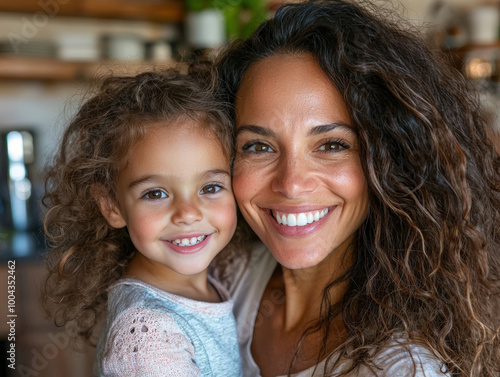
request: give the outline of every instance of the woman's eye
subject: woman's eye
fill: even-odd
[[[255,153],[268,152],[274,152],[274,150],[268,145],[264,143],[260,142],[252,142],[245,144],[242,149],[243,151],[247,151]]]
[[[160,190],[154,190],[147,192],[144,196],[145,198],[150,200],[163,199],[168,197],[168,195],[164,192]]]
[[[319,147],[319,150],[328,152],[331,151],[338,151],[346,149],[350,148],[349,147],[349,145],[343,142],[339,141],[330,141],[326,143],[325,143]]]
[[[204,195],[205,194],[214,194],[220,191],[223,188],[219,185],[213,184],[205,186],[200,190],[200,194]]]

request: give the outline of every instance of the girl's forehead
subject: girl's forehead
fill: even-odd
[[[145,129],[142,138],[134,143],[129,149],[129,159],[135,157],[134,153],[140,150],[147,156],[151,153],[160,151],[163,149],[175,150],[179,154],[195,154],[202,151],[202,147],[195,148],[196,145],[209,146],[214,154],[220,152],[226,155],[226,149],[220,137],[214,129],[209,124],[200,120],[196,120],[187,117],[183,118],[178,118],[172,121],[160,121],[149,124]]]

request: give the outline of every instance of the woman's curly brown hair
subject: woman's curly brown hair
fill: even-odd
[[[97,93],[84,103],[65,131],[58,151],[51,166],[46,170],[46,193],[42,201],[47,209],[44,225],[50,248],[45,260],[49,270],[43,290],[42,301],[48,313],[54,316],[57,325],[72,323],[77,335],[89,340],[97,320],[107,301],[107,288],[124,274],[126,266],[136,251],[125,228],[117,229],[110,227],[100,211],[97,203],[98,197],[103,195],[116,200],[116,190],[115,183],[119,167],[128,156],[130,148],[146,134],[150,125],[159,122],[168,124],[188,118],[211,130],[221,141],[222,147],[227,156],[231,157],[233,140],[231,124],[220,103],[215,100],[213,93],[213,73],[207,65],[192,65],[187,75],[173,69],[162,72],[151,72],[140,74],[135,77],[110,77],[104,80]],[[219,254],[220,269],[226,269],[237,248],[239,231],[224,253]]]
[[[452,376],[498,376],[500,372],[500,159],[487,137],[487,126],[478,98],[460,75],[446,64],[439,53],[431,50],[417,33],[404,27],[405,21],[381,18],[375,5],[369,3],[339,0],[311,0],[283,6],[248,39],[235,42],[221,57],[217,65],[220,98],[233,105],[242,79],[247,69],[259,60],[278,54],[313,54],[326,74],[343,95],[359,137],[361,161],[369,187],[370,197],[369,214],[358,232],[355,247],[355,263],[345,275],[325,288],[319,319],[302,336],[319,331],[323,334],[323,347],[317,362],[327,356],[328,335],[334,319],[341,314],[348,335],[346,341],[337,349],[340,359],[326,364],[324,375],[331,375],[330,367],[342,360],[350,360],[351,370],[362,364],[374,367],[369,360],[379,348],[402,333],[410,343],[421,344],[433,351]],[[350,284],[341,302],[330,302],[329,290],[346,281]],[[234,107],[227,110],[234,116]]]

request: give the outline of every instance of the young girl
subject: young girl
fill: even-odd
[[[194,69],[187,76],[174,71],[141,74],[136,77],[112,77],[105,80],[98,93],[83,105],[65,132],[53,165],[48,169],[47,192],[43,202],[48,208],[44,226],[51,246],[47,259],[49,271],[45,287],[44,302],[58,324],[73,323],[78,334],[88,340],[107,301],[107,318],[97,346],[96,375],[104,376],[240,376],[240,363],[232,303],[222,285],[207,274],[207,267],[232,238],[236,225],[236,207],[231,188],[230,167],[231,125],[212,95],[210,75]],[[229,261],[227,254],[219,262],[218,271]]]

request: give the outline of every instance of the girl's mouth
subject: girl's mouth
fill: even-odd
[[[207,235],[202,235],[202,236],[187,238],[179,238],[171,240],[167,240],[167,242],[169,242],[177,246],[184,247],[193,246],[198,244],[204,240],[206,239]]]
[[[169,249],[177,253],[186,255],[189,254],[194,254],[204,249],[206,245],[210,242],[211,236],[213,234],[207,234],[203,235],[199,233],[198,234],[188,235],[189,234],[181,235],[177,238],[162,241],[169,247]]]

